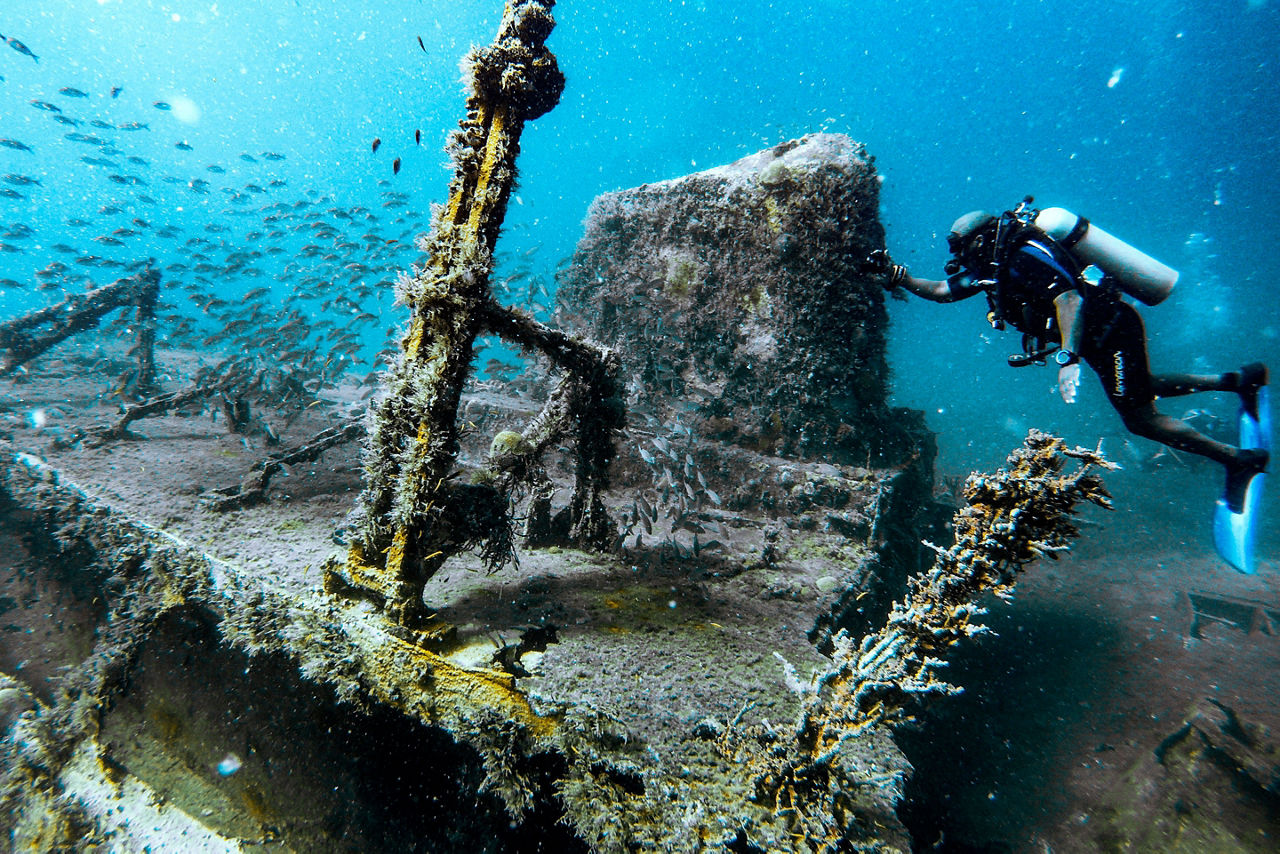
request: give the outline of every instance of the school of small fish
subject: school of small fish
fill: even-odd
[[[183,175],[130,151],[133,135],[162,132],[139,120],[115,122],[83,115],[120,99],[122,87],[99,92],[64,85],[49,99],[32,99],[28,105],[68,128],[62,138],[81,148],[85,184],[103,179],[116,189],[100,191],[110,202],[99,207],[95,216],[68,218],[55,235],[43,234],[16,214],[32,194],[45,192],[41,145],[4,136],[0,145],[19,154],[0,154],[0,163],[25,162],[31,166],[0,175],[0,289],[46,291],[51,302],[153,265],[162,275],[161,343],[204,353],[254,353],[283,365],[313,395],[355,370],[371,390],[379,370],[397,350],[396,335],[407,314],[394,306],[394,280],[426,263],[416,238],[428,229],[428,218],[414,208],[410,194],[395,189],[388,179],[379,180],[380,207],[341,203],[335,193],[294,189],[272,167],[288,158],[278,151],[241,152],[238,165],[200,162]],[[534,273],[536,248],[501,260],[503,276],[495,276],[494,294],[545,316],[550,302],[546,276]],[[197,227],[179,200],[186,195],[208,201],[222,200]],[[172,143],[181,164],[197,149],[184,138]],[[37,59],[21,40],[0,36],[15,52]],[[166,114],[172,105],[156,100],[149,107]],[[401,172],[402,157],[392,159],[392,176]],[[0,90],[0,111],[21,109],[4,101]],[[488,367],[498,374],[507,367],[492,359]],[[382,139],[373,139],[370,153],[377,154]]]

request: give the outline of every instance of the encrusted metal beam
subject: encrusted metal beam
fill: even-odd
[[[498,481],[463,483],[456,479],[459,400],[472,366],[476,337],[492,330],[544,351],[554,362],[597,392],[585,397],[615,396],[617,365],[603,349],[551,331],[493,302],[489,287],[493,252],[515,179],[520,136],[525,122],[541,116],[557,104],[565,81],[544,41],[553,29],[552,0],[510,0],[494,43],[468,54],[473,88],[467,102],[467,116],[449,144],[455,168],[448,203],[437,212],[426,248],[430,259],[424,269],[400,283],[399,296],[413,311],[399,361],[389,375],[386,395],[377,406],[365,459],[366,486],[353,521],[353,536],[347,561],[325,577],[328,589],[366,595],[381,603],[392,622],[415,628],[424,622],[421,587],[453,553],[476,548],[490,565],[508,559],[512,546],[508,497]],[[612,433],[621,423],[620,413],[598,430],[582,407],[576,407],[579,443],[605,441],[609,449],[579,448],[579,456],[593,460],[579,475],[591,497],[602,482],[598,469],[612,457]],[[591,534],[601,527],[599,501],[589,499],[577,514],[586,517],[585,542],[604,540]]]

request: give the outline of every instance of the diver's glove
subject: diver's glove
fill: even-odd
[[[894,291],[898,289],[908,276],[907,267],[894,263],[886,250],[878,249],[869,254],[860,266],[860,271],[865,274],[882,276],[885,289],[889,291]]]

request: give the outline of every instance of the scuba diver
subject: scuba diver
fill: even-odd
[[[1120,297],[1124,292],[1152,306],[1169,295],[1178,273],[1063,208],[1033,209],[1030,195],[1013,210],[998,216],[979,210],[963,215],[953,224],[947,239],[952,258],[944,268],[949,278],[939,281],[916,278],[881,249],[870,254],[863,267],[865,273],[883,275],[885,288],[896,295],[905,290],[935,302],[952,302],[985,293],[989,308],[988,319],[998,331],[1009,325],[1023,333],[1023,353],[1008,357],[1011,366],[1044,365],[1050,357],[1058,367],[1058,388],[1065,403],[1075,403],[1083,361],[1099,376],[1109,401],[1131,433],[1213,460],[1226,467],[1225,503],[1233,514],[1242,514],[1250,481],[1266,469],[1270,455],[1263,447],[1241,448],[1219,442],[1196,431],[1190,424],[1157,411],[1155,400],[1205,391],[1235,392],[1241,397],[1242,411],[1259,421],[1259,392],[1268,384],[1268,367],[1258,362],[1219,375],[1151,374],[1144,327],[1138,311]]]

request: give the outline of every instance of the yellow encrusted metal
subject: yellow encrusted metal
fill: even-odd
[[[389,618],[409,629],[427,619],[420,598],[421,586],[451,554],[488,538],[485,548],[490,556],[501,556],[508,547],[504,534],[505,496],[452,482],[457,449],[457,414],[461,389],[471,369],[475,338],[484,330],[492,302],[488,287],[493,250],[515,179],[515,163],[524,122],[544,113],[557,103],[564,80],[544,42],[554,24],[549,12],[554,0],[516,0],[507,4],[495,42],[468,55],[472,84],[466,116],[449,145],[455,167],[448,202],[434,220],[425,269],[402,285],[402,297],[414,312],[399,361],[388,378],[388,393],[377,409],[366,461],[366,487],[346,564],[327,585],[370,595],[383,605]]]

